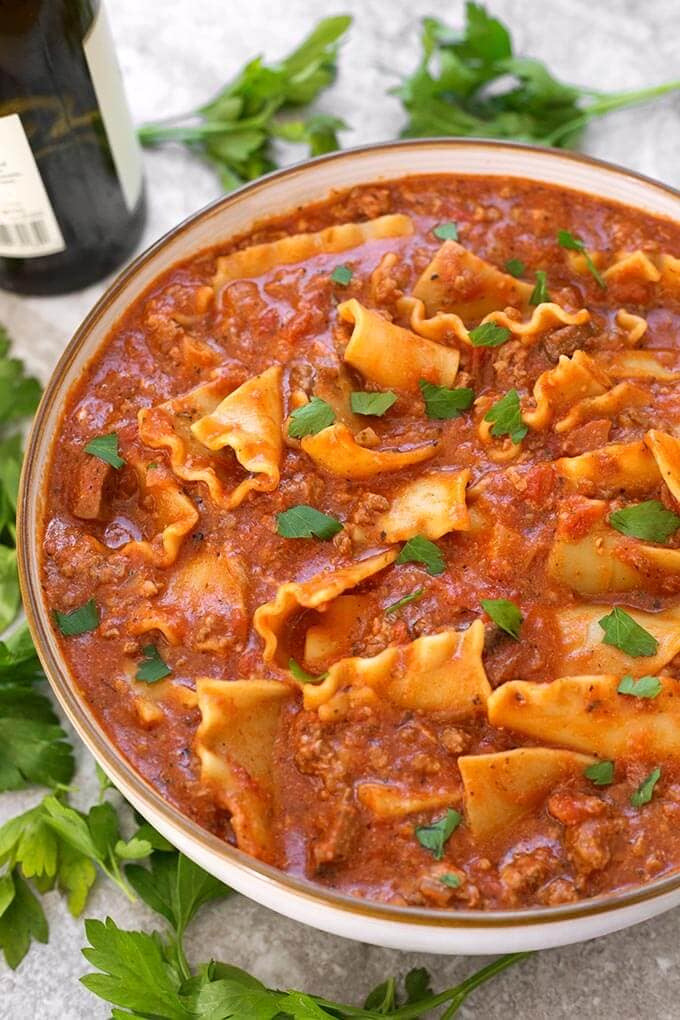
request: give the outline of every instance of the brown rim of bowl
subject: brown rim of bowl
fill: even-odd
[[[29,569],[31,540],[29,529],[24,526],[24,507],[29,505],[38,436],[58,394],[64,375],[79,353],[89,333],[107,307],[136,274],[170,239],[180,235],[189,224],[212,217],[220,207],[239,202],[244,194],[253,194],[275,181],[303,173],[315,165],[352,158],[355,154],[396,149],[415,150],[431,146],[460,149],[472,146],[550,154],[639,181],[663,193],[680,199],[680,191],[634,171],[582,154],[521,143],[481,139],[436,138],[396,141],[360,146],[308,160],[274,171],[212,202],[170,230],[124,268],[87,315],[64,350],[51,375],[31,427],[22,469],[17,511],[18,570],[24,606],[32,637],[54,694],[80,738],[118,786],[129,787],[138,801],[163,817],[165,822],[204,850],[227,858],[230,865],[245,873],[252,873],[283,891],[350,914],[419,927],[502,929],[519,925],[523,927],[560,922],[616,911],[680,890],[680,870],[648,884],[557,907],[504,911],[444,910],[397,906],[357,898],[290,874],[250,856],[223,841],[188,818],[159,794],[110,743],[109,739],[54,656],[48,640],[39,584],[34,585]],[[42,488],[35,500],[42,499]]]

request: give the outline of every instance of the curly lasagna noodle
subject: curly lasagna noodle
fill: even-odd
[[[640,212],[547,186],[485,178],[427,177],[365,187],[260,226],[256,233],[177,265],[135,302],[72,390],[54,444],[44,511],[44,587],[75,683],[114,743],[161,795],[225,841],[289,872],[351,894],[399,904],[492,909],[558,904],[640,884],[680,867],[680,228]]]

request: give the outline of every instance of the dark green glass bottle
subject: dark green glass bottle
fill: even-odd
[[[0,0],[0,288],[27,294],[55,294],[84,287],[109,273],[131,254],[139,240],[145,221],[145,202],[140,151],[127,105],[105,12],[98,0]]]

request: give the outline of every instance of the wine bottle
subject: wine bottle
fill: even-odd
[[[139,240],[145,221],[145,201],[140,150],[128,108],[105,11],[98,0],[0,0],[0,287],[25,294],[55,294],[78,289],[103,277],[130,255]]]

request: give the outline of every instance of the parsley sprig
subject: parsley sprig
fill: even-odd
[[[206,159],[218,171],[223,188],[228,191],[275,168],[273,142],[277,139],[308,145],[310,155],[320,155],[338,148],[337,132],[346,126],[340,118],[319,111],[297,119],[281,118],[280,114],[306,106],[335,79],[339,43],[351,24],[351,17],[340,15],[322,20],[296,50],[279,62],[267,65],[260,56],[250,60],[213,100],[185,114],[143,125],[137,133],[143,145],[154,146],[165,143],[183,143]]]
[[[540,60],[515,55],[509,29],[478,3],[467,2],[463,31],[454,29],[432,16],[423,19],[421,60],[416,70],[395,90],[410,117],[401,135],[408,137],[465,136],[522,140],[551,146],[574,147],[589,122],[617,109],[644,102],[680,88],[680,80],[641,90],[607,93],[560,82]]]
[[[99,872],[103,873],[119,887],[131,901],[135,896],[122,870],[124,863],[146,857],[152,852],[153,844],[140,830],[127,840],[122,838],[118,813],[112,803],[105,801],[96,804],[86,813],[75,810],[67,801],[64,790],[48,795],[36,806],[6,822],[0,829],[0,859],[6,867],[0,878],[0,946],[10,967],[17,967],[29,949],[32,939],[47,942],[48,929],[41,903],[35,895],[57,887],[65,896],[69,910],[73,916],[80,916]]]
[[[478,987],[531,954],[523,953],[507,954],[470,975],[459,984],[437,993],[432,990],[430,974],[423,968],[412,969],[404,978],[403,989],[394,977],[387,978],[369,993],[362,1008],[299,991],[268,988],[251,974],[235,966],[214,960],[191,969],[184,951],[184,932],[203,904],[227,896],[230,891],[181,855],[154,854],[149,872],[143,868],[128,868],[128,874],[141,898],[168,922],[165,935],[120,929],[112,919],[86,921],[85,929],[89,944],[82,951],[87,960],[96,970],[80,979],[92,993],[117,1007],[112,1011],[116,1020],[151,1017],[155,1020],[191,1020],[195,1017],[270,1020],[284,1016],[293,1020],[336,1020],[341,1017],[377,1020],[390,1016],[403,1020],[414,1020],[435,1010],[440,1020],[454,1016],[470,994]]]

